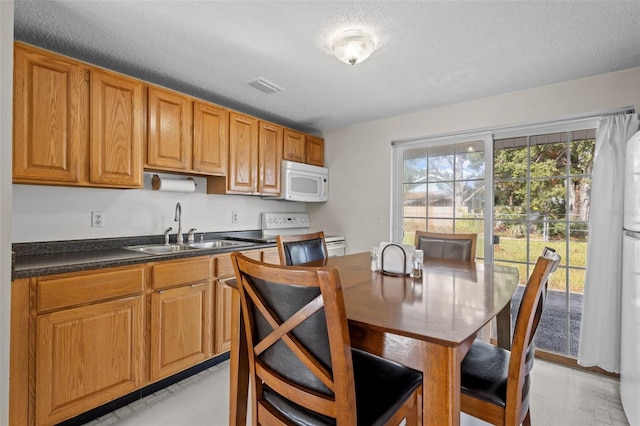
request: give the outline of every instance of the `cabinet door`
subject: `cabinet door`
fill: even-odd
[[[193,170],[204,174],[225,175],[227,168],[227,156],[229,141],[229,135],[228,126],[229,114],[227,110],[213,105],[199,102],[194,102],[194,114],[193,121],[194,125],[193,144]]]
[[[230,351],[231,337],[231,329],[232,293],[234,290],[226,284],[225,280],[221,279],[216,281],[215,298],[216,302],[215,317],[215,335],[214,354],[216,355]]]
[[[16,45],[14,67],[14,103],[13,176],[15,181],[35,180],[59,183],[77,183],[81,178],[81,173],[86,172],[80,154],[88,142],[88,70],[62,58],[32,49]]]
[[[306,163],[319,166],[324,166],[324,140],[315,136],[307,135],[306,138]]]
[[[258,187],[257,183],[258,175],[258,120],[252,117],[232,112],[231,111],[230,116],[229,167],[227,183],[227,188],[229,192],[255,193]]]
[[[266,249],[261,250],[261,256],[262,260],[260,260],[264,263],[269,263],[273,264],[280,265],[280,261],[279,254],[277,247],[276,248],[272,248]]]
[[[144,383],[143,372],[144,363],[143,344],[143,296],[137,296],[39,315],[36,321],[36,333],[35,406],[36,424],[54,424],[91,409],[140,388]]]
[[[290,129],[284,128],[284,138],[283,159],[293,161],[305,163],[306,158],[306,139],[304,134]]]
[[[147,145],[147,164],[151,169],[186,171],[191,169],[192,136],[191,135],[192,109],[190,99],[182,95],[155,87],[148,87],[148,109],[147,118],[148,122]]]
[[[193,366],[209,357],[211,344],[210,285],[207,281],[186,286],[154,292],[151,297],[150,380],[156,380],[166,377]]]
[[[143,86],[141,82],[97,69],[91,69],[91,109],[90,180],[92,184],[119,187],[141,188],[143,180],[143,160],[142,156],[143,140]]]
[[[259,133],[259,146],[258,150],[259,160],[259,179],[258,192],[262,194],[271,194],[278,195],[280,192],[280,186],[281,166],[283,139],[283,127],[273,124],[264,122],[260,122]]]

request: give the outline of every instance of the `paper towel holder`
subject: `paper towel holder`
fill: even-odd
[[[385,275],[396,276],[405,276],[409,275],[406,268],[406,252],[402,246],[396,243],[388,243],[382,250],[380,254],[380,260],[381,264],[379,272]],[[396,247],[402,251],[403,257],[403,273],[397,273],[385,270],[384,267],[384,252],[390,247]]]
[[[155,190],[159,190],[161,185],[161,179],[158,174],[154,174],[152,177],[152,189]],[[189,177],[185,180],[191,180],[196,187],[197,187],[197,183],[194,178],[190,177]],[[178,181],[180,179],[171,179],[172,180]],[[165,179],[165,180],[169,180],[169,179]]]

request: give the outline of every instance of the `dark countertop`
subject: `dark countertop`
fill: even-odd
[[[219,248],[191,250],[168,254],[156,255],[138,252],[123,248],[128,246],[154,244],[161,244],[165,241],[163,235],[157,236],[134,237],[30,243],[13,243],[12,250],[15,254],[15,263],[12,275],[12,280],[31,277],[126,265],[152,262],[172,259],[210,255],[245,250],[275,247],[274,243],[258,243],[250,241],[242,242],[241,238],[255,239],[262,231],[252,231],[231,232],[223,233],[204,233],[204,241],[219,239],[232,238],[241,245]]]

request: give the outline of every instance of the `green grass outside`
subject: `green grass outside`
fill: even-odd
[[[562,256],[560,265],[549,281],[549,289],[567,291],[567,280],[569,284],[569,292],[584,293],[585,269],[576,269],[586,267],[587,247],[587,242],[582,240],[570,240],[570,251],[567,256],[566,240],[561,239],[545,242],[532,235],[529,244],[529,257],[527,260],[527,240],[523,238],[512,238],[500,236],[500,244],[494,246],[494,263],[517,267],[519,271],[520,285],[525,284],[537,258],[542,252],[545,245],[554,249]],[[477,258],[484,258],[484,237],[479,234],[477,244]],[[413,244],[413,236],[404,239],[406,244]],[[527,270],[526,262],[530,263],[529,270]]]
[[[542,252],[544,247],[548,246],[555,249],[562,258],[560,266],[549,280],[549,289],[565,291],[569,281],[569,292],[584,293],[585,269],[576,269],[586,267],[587,241],[570,241],[570,250],[567,257],[566,240],[551,240],[547,242],[531,239],[529,243],[529,256],[530,268],[527,272],[527,265],[511,263],[515,261],[520,262],[527,262],[527,239],[506,238],[501,236],[499,245],[494,246],[494,263],[503,264],[517,267],[520,274],[520,284],[525,284],[528,276],[537,258]]]

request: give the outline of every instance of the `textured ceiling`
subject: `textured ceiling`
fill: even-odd
[[[557,1],[443,2],[421,1],[340,1],[33,1],[15,0],[15,38],[223,105],[231,108],[307,132],[319,132],[361,122],[617,70],[640,66],[640,1]],[[334,33],[354,27],[372,30],[378,38],[378,48],[367,61],[353,66],[340,62],[330,54],[329,41]],[[286,89],[276,94],[265,94],[245,84],[247,80],[261,76]]]

